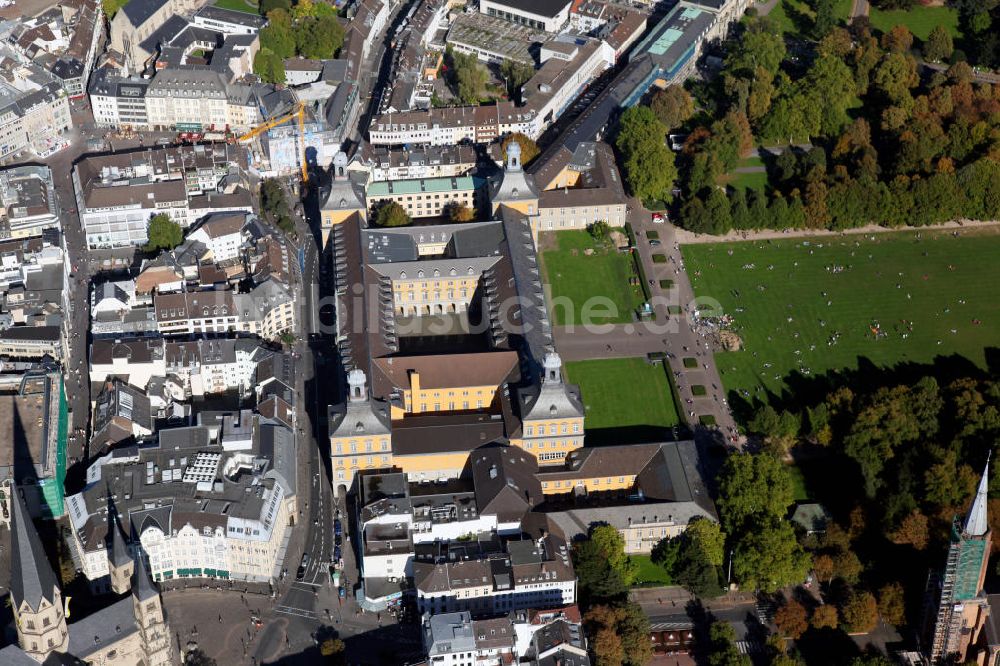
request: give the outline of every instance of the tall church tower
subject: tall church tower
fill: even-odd
[[[973,503],[964,521],[957,517],[952,525],[951,541],[942,581],[935,625],[929,643],[929,657],[933,663],[939,663],[957,654],[959,664],[966,660],[970,645],[975,643],[988,613],[985,597],[982,593],[991,547],[992,534],[987,519],[988,466],[987,462]]]
[[[32,523],[20,490],[11,485],[10,490],[11,496],[11,584],[10,594],[17,630],[18,642],[24,652],[33,659],[42,662],[53,652],[67,652],[69,639],[62,595],[55,574],[46,557],[39,537]]]
[[[142,553],[136,553],[134,571],[132,578],[132,593],[134,613],[142,638],[149,666],[164,666],[172,664],[170,631],[166,621],[159,593],[151,579]]]
[[[134,564],[128,548],[127,540],[123,530],[109,488],[107,504],[108,508],[107,521],[106,551],[108,558],[111,590],[115,594],[123,594],[130,589],[132,576],[134,571]]]
[[[521,147],[517,142],[511,141],[506,148],[507,158],[502,178],[492,192],[490,196],[492,212],[497,216],[499,207],[503,205],[507,206],[530,218],[537,215],[539,196],[532,177],[524,171],[521,161]]]

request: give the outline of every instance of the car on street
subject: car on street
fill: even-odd
[[[659,247],[661,244],[660,240],[654,239],[649,241],[650,248],[651,247]]]
[[[335,561],[339,561],[341,559],[342,555],[342,550],[340,545],[336,545],[334,549],[334,559]]]
[[[333,526],[334,528],[334,536],[338,536],[342,534],[342,526],[341,522],[339,518],[335,518]]]
[[[308,553],[303,553],[301,561],[296,574],[296,580],[301,580],[303,579],[310,560]]]

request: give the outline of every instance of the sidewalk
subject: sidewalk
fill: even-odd
[[[840,231],[816,230],[809,229],[742,231],[732,231],[724,235],[699,234],[676,227],[676,239],[681,245],[692,244],[719,243],[779,239],[838,237],[861,234],[887,233],[909,231],[915,231],[931,233],[935,231],[973,229],[1000,225],[1000,220],[979,221],[973,220],[958,220],[938,225],[923,227],[888,227],[872,225]]]

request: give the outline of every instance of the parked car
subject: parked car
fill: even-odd
[[[660,240],[654,239],[649,241],[650,248],[651,247],[659,247],[661,244]]]
[[[660,224],[664,223],[665,219],[664,214],[655,212],[651,216],[652,222],[655,224]]]
[[[301,561],[296,574],[296,580],[301,580],[304,578],[306,570],[310,560],[308,553],[303,553]]]
[[[335,518],[334,523],[334,535],[337,536],[342,534],[342,526],[341,522],[339,518]]]

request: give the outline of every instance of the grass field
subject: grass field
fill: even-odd
[[[861,358],[879,367],[890,367],[902,362],[929,363],[939,356],[959,355],[984,368],[986,347],[1000,346],[1000,303],[992,292],[1000,277],[1000,236],[997,229],[965,230],[958,238],[946,231],[907,232],[871,235],[685,246],[683,252],[696,295],[717,300],[725,314],[733,316],[733,329],[743,338],[744,350],[716,354],[725,387],[749,398],[765,396],[765,389],[781,395],[788,388],[786,380],[791,374],[818,375],[832,370],[856,368]]]
[[[672,579],[666,571],[661,567],[652,562],[650,555],[630,555],[630,559],[638,564],[638,573],[636,577],[636,583],[640,585],[645,584],[652,584],[669,585],[673,583]]]
[[[743,172],[738,172],[734,171],[726,175],[721,179],[720,184],[727,185],[736,189],[755,189],[763,192],[766,188],[768,184],[768,177],[766,171]],[[742,159],[737,163],[736,168],[755,167],[764,168],[764,163],[759,156],[753,155]]]
[[[933,7],[918,6],[910,10],[901,10],[883,11],[872,8],[870,14],[870,22],[873,27],[885,33],[897,25],[906,25],[919,40],[925,40],[932,29],[938,25],[942,25],[949,30],[953,37],[960,37],[960,32],[958,26],[958,13],[954,8],[937,6]]]
[[[811,498],[806,486],[805,476],[800,468],[796,465],[789,465],[788,468],[792,480],[793,490],[793,499],[796,501],[807,501]]]
[[[215,6],[236,11],[240,11],[248,13],[258,13],[258,3],[254,0],[215,0],[214,5]]]
[[[585,425],[587,430],[596,430],[614,428],[668,428],[680,423],[664,367],[658,364],[650,365],[642,358],[625,358],[578,361],[566,363],[566,371],[570,382],[579,384],[586,411]]]
[[[558,244],[558,249],[551,249],[542,253],[543,268],[553,299],[568,298],[572,304],[571,308],[550,304],[550,311],[556,325],[578,324],[583,323],[583,307],[590,297],[600,296],[610,299],[617,311],[616,315],[608,317],[592,317],[593,323],[622,323],[632,321],[632,313],[645,301],[641,286],[629,284],[629,277],[637,277],[633,257],[627,253],[620,253],[596,243],[587,231],[566,230],[550,235],[547,240]],[[593,255],[584,254],[587,249],[595,250]],[[601,307],[599,311],[603,313],[605,309]]]
[[[815,15],[808,2],[801,0],[780,0],[768,15],[784,33],[791,35],[800,35],[810,29]],[[834,15],[838,22],[846,22],[851,10],[852,0],[835,0]]]

